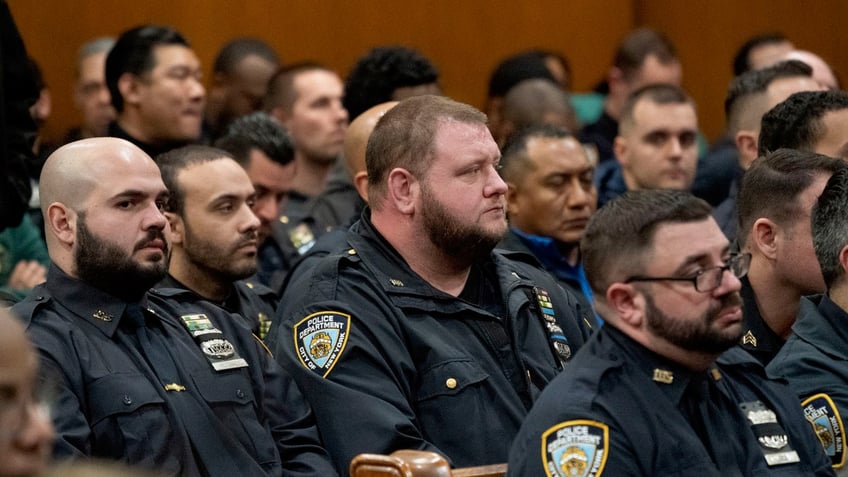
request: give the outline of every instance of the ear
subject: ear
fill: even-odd
[[[628,147],[627,140],[621,136],[617,136],[614,140],[613,147],[613,151],[617,160],[620,164],[625,165],[629,162],[627,157]]]
[[[361,198],[367,203],[368,201],[368,179],[367,172],[361,171],[355,174],[353,178],[355,188],[356,188]]]
[[[183,242],[185,232],[185,228],[183,220],[178,214],[171,212],[164,212],[164,214],[169,223],[171,232],[170,233],[170,240],[172,244],[182,244]]]
[[[407,215],[411,215],[415,213],[420,189],[418,181],[408,170],[401,168],[395,168],[389,172],[387,180],[387,198],[394,206],[400,212]]]
[[[280,106],[279,106],[272,109],[269,113],[269,115],[276,119],[280,124],[287,128],[289,127],[288,123],[291,118],[291,114]]]
[[[848,275],[848,244],[841,249],[838,258],[839,258],[839,262],[844,274]]]
[[[749,241],[751,245],[758,250],[760,254],[772,260],[776,258],[778,243],[778,234],[779,226],[770,219],[766,218],[759,218],[753,224]]]
[[[607,81],[610,92],[616,91],[616,93],[626,86],[623,73],[621,69],[617,67],[611,67],[607,75]]]
[[[758,157],[758,138],[756,134],[751,131],[745,130],[739,130],[735,136],[735,143],[739,154],[738,159],[740,167],[744,170],[746,170],[750,167],[752,162]]]
[[[607,307],[619,318],[624,325],[630,328],[637,329],[641,327],[645,314],[645,302],[643,294],[638,291],[634,285],[622,283],[614,283],[608,287],[606,294]]]
[[[76,227],[77,213],[64,204],[55,201],[48,206],[45,226],[46,230],[56,237],[58,241],[67,247],[71,247],[75,243],[77,225]]]
[[[118,88],[123,99],[124,104],[138,104],[143,101],[140,94],[141,86],[141,82],[138,77],[130,73],[123,73],[118,80]]]

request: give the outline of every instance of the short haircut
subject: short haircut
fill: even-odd
[[[506,182],[520,182],[529,171],[534,167],[530,161],[527,152],[527,144],[531,139],[538,138],[564,139],[574,137],[567,130],[553,125],[534,125],[519,130],[507,141],[502,150],[500,175]]]
[[[795,93],[765,114],[762,119],[757,153],[761,156],[781,148],[788,148],[802,150],[812,150],[825,132],[820,120],[827,112],[848,109],[848,93],[841,91],[811,91]]]
[[[644,273],[645,261],[652,250],[655,232],[659,226],[671,223],[687,223],[701,221],[711,217],[711,208],[708,203],[686,191],[668,190],[636,190],[627,192],[604,205],[591,218],[581,242],[580,249],[586,274],[593,292],[603,297],[611,283],[622,282],[632,276]]]
[[[789,41],[787,37],[781,33],[777,32],[770,32],[752,37],[740,46],[735,55],[733,61],[733,72],[734,76],[738,76],[750,70],[752,65],[750,63],[750,53],[755,49],[763,46],[783,43]]]
[[[557,114],[569,122],[575,115],[567,94],[557,83],[544,79],[526,79],[511,89],[504,98],[503,113],[503,118],[513,123],[516,129],[520,129],[533,125],[544,123],[550,114]]]
[[[295,79],[299,74],[312,71],[324,71],[334,73],[326,67],[316,62],[307,61],[288,65],[280,67],[272,76],[269,80],[267,92],[263,100],[263,110],[268,113],[277,107],[290,112],[297,98],[297,91],[295,91],[294,84]]]
[[[372,207],[378,211],[381,206],[381,200],[386,192],[386,182],[389,172],[396,167],[404,168],[420,179],[426,177],[435,152],[435,142],[436,134],[440,126],[452,122],[486,126],[487,120],[486,115],[473,107],[441,96],[423,95],[409,98],[402,101],[385,113],[379,120],[369,138],[366,150],[366,166],[369,179],[368,191]]]
[[[128,73],[139,77],[149,72],[155,67],[154,60],[154,51],[156,47],[166,45],[179,45],[190,47],[188,41],[177,31],[170,27],[155,25],[142,25],[123,32],[107,56],[105,67],[106,83],[110,93],[112,104],[118,112],[123,112],[124,102],[118,86],[118,81],[123,74]]]
[[[812,77],[812,68],[807,64],[797,60],[784,61],[763,69],[747,71],[732,80],[728,89],[724,105],[726,118],[731,133],[747,128],[745,113],[751,110],[755,101],[766,92],[771,83],[779,79],[797,77]],[[758,127],[761,118],[756,118]]]
[[[810,152],[788,149],[779,149],[755,160],[743,176],[737,198],[738,222],[738,237],[740,248],[745,246],[755,221],[760,218],[768,218],[777,223],[786,226],[795,221],[801,212],[798,200],[799,195],[808,188],[819,174],[831,174],[848,167],[842,160]]]
[[[840,262],[840,254],[842,250],[848,243],[848,216],[845,212],[848,208],[848,168],[833,173],[812,211],[812,223],[811,230],[815,251],[827,288],[830,289],[845,273]]]
[[[354,64],[347,76],[345,83],[343,104],[351,120],[372,107],[392,100],[394,91],[400,88],[437,83],[439,76],[438,70],[428,59],[417,50],[402,46],[386,46],[371,49]]]
[[[546,79],[556,83],[556,79],[547,67],[546,59],[553,54],[542,50],[528,50],[515,54],[499,63],[489,78],[488,93],[488,98],[502,98],[517,84],[528,79]]]
[[[231,74],[239,63],[245,58],[249,56],[254,55],[259,57],[274,65],[279,65],[279,58],[275,50],[268,44],[262,40],[255,38],[236,38],[228,42],[221,48],[216,57],[213,64],[213,72],[218,73]]]
[[[111,37],[100,37],[84,43],[78,50],[77,54],[76,73],[79,77],[80,69],[80,64],[87,58],[95,54],[105,52],[109,52],[115,43],[115,39]]]
[[[179,186],[177,177],[182,170],[190,166],[227,158],[232,159],[232,155],[223,150],[207,146],[197,145],[191,145],[174,149],[156,156],[155,161],[159,168],[164,183],[169,192],[168,200],[165,206],[165,210],[183,216],[185,204],[185,193]]]
[[[650,56],[655,56],[661,64],[667,65],[678,61],[677,53],[675,47],[668,37],[663,34],[648,28],[639,28],[627,34],[620,43],[614,55],[613,66],[620,69],[625,80],[631,80],[639,73],[646,59]]]
[[[239,164],[246,168],[249,164],[251,150],[256,149],[262,152],[271,160],[281,165],[285,166],[294,160],[294,144],[288,132],[276,121],[265,112],[256,112],[236,119],[230,124],[224,135],[215,142],[214,146],[230,153]]]
[[[649,101],[660,105],[679,104],[691,104],[694,110],[695,106],[693,100],[682,88],[668,84],[651,84],[638,89],[629,96],[622,111],[620,121],[620,129],[625,131],[632,127],[635,123],[635,119],[634,115],[636,107],[641,101]]]

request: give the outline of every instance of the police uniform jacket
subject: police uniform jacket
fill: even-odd
[[[151,293],[146,297],[147,333],[165,344],[156,356],[142,355],[138,346],[139,338],[130,331],[128,311],[132,305],[76,279],[51,266],[46,282],[12,310],[25,322],[29,334],[40,355],[43,374],[55,387],[55,401],[52,413],[57,435],[53,456],[60,458],[87,456],[115,459],[170,475],[195,476],[334,475],[334,471],[320,443],[312,416],[292,380],[280,369],[261,344],[235,317],[207,302],[183,302]],[[187,316],[211,324],[234,349],[237,358],[232,367],[216,370],[182,321]],[[180,378],[165,386],[157,376],[161,368],[174,367]],[[162,355],[172,364],[162,364]]]
[[[785,341],[771,329],[762,317],[757,305],[755,293],[747,276],[741,279],[742,285],[740,292],[743,302],[743,335],[740,341],[740,346],[749,353],[764,366],[768,365],[781,349]]]
[[[239,315],[239,321],[258,337],[264,338],[269,328],[278,300],[276,294],[269,288],[260,283],[248,280],[240,280],[233,283],[233,287],[229,296],[222,302],[217,304],[227,311]],[[169,296],[184,296],[182,300],[188,302],[205,300],[176,279],[169,273],[157,286],[157,293]]]
[[[537,394],[562,368],[543,321],[545,316],[553,316],[563,336],[558,349],[578,350],[588,332],[578,320],[579,312],[575,299],[558,287],[550,276],[528,264],[511,259],[500,252],[491,253],[482,268],[483,280],[496,284],[498,297],[483,298],[491,307],[481,307],[436,290],[414,272],[372,226],[367,208],[362,219],[350,229],[347,238],[350,248],[343,254],[330,254],[317,265],[309,278],[298,282],[286,291],[276,319],[282,319],[275,349],[276,358],[292,373],[315,411],[324,441],[338,469],[345,473],[351,459],[360,452],[388,453],[398,449],[411,448],[439,452],[459,467],[505,462],[509,445]]]
[[[816,432],[839,475],[847,475],[845,448],[844,417],[848,411],[848,314],[828,297],[802,298],[798,318],[793,327],[793,335],[767,368],[770,374],[785,378],[796,393],[800,396],[806,417]]]
[[[591,338],[565,371],[546,388],[525,421],[510,452],[509,469],[510,476],[700,476],[816,476],[833,475],[822,449],[806,423],[792,393],[783,383],[767,379],[761,366],[737,346],[724,353],[707,372],[696,373],[671,363],[643,347],[610,325],[605,325]],[[706,423],[700,435],[728,444],[725,459],[716,463],[680,407],[688,386],[695,380],[705,383],[712,379],[718,397],[713,400],[718,418]]]

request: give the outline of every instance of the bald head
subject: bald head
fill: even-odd
[[[45,214],[51,203],[59,202],[75,210],[82,210],[88,197],[101,181],[110,179],[116,173],[121,173],[122,166],[131,163],[142,164],[146,162],[150,167],[157,168],[151,158],[139,148],[126,140],[108,137],[101,137],[72,142],[56,150],[45,162],[39,181],[42,213]]]
[[[345,134],[344,145],[344,156],[348,170],[355,183],[357,189],[362,197],[367,201],[367,177],[365,156],[368,140],[379,119],[389,110],[399,103],[396,101],[390,101],[372,107],[361,114],[349,125]]]

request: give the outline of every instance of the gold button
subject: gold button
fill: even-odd
[[[357,253],[355,249],[349,249],[347,253],[350,255],[356,255],[356,253]]]
[[[446,387],[449,389],[455,389],[457,385],[457,380],[454,378],[448,378],[446,381]]]

